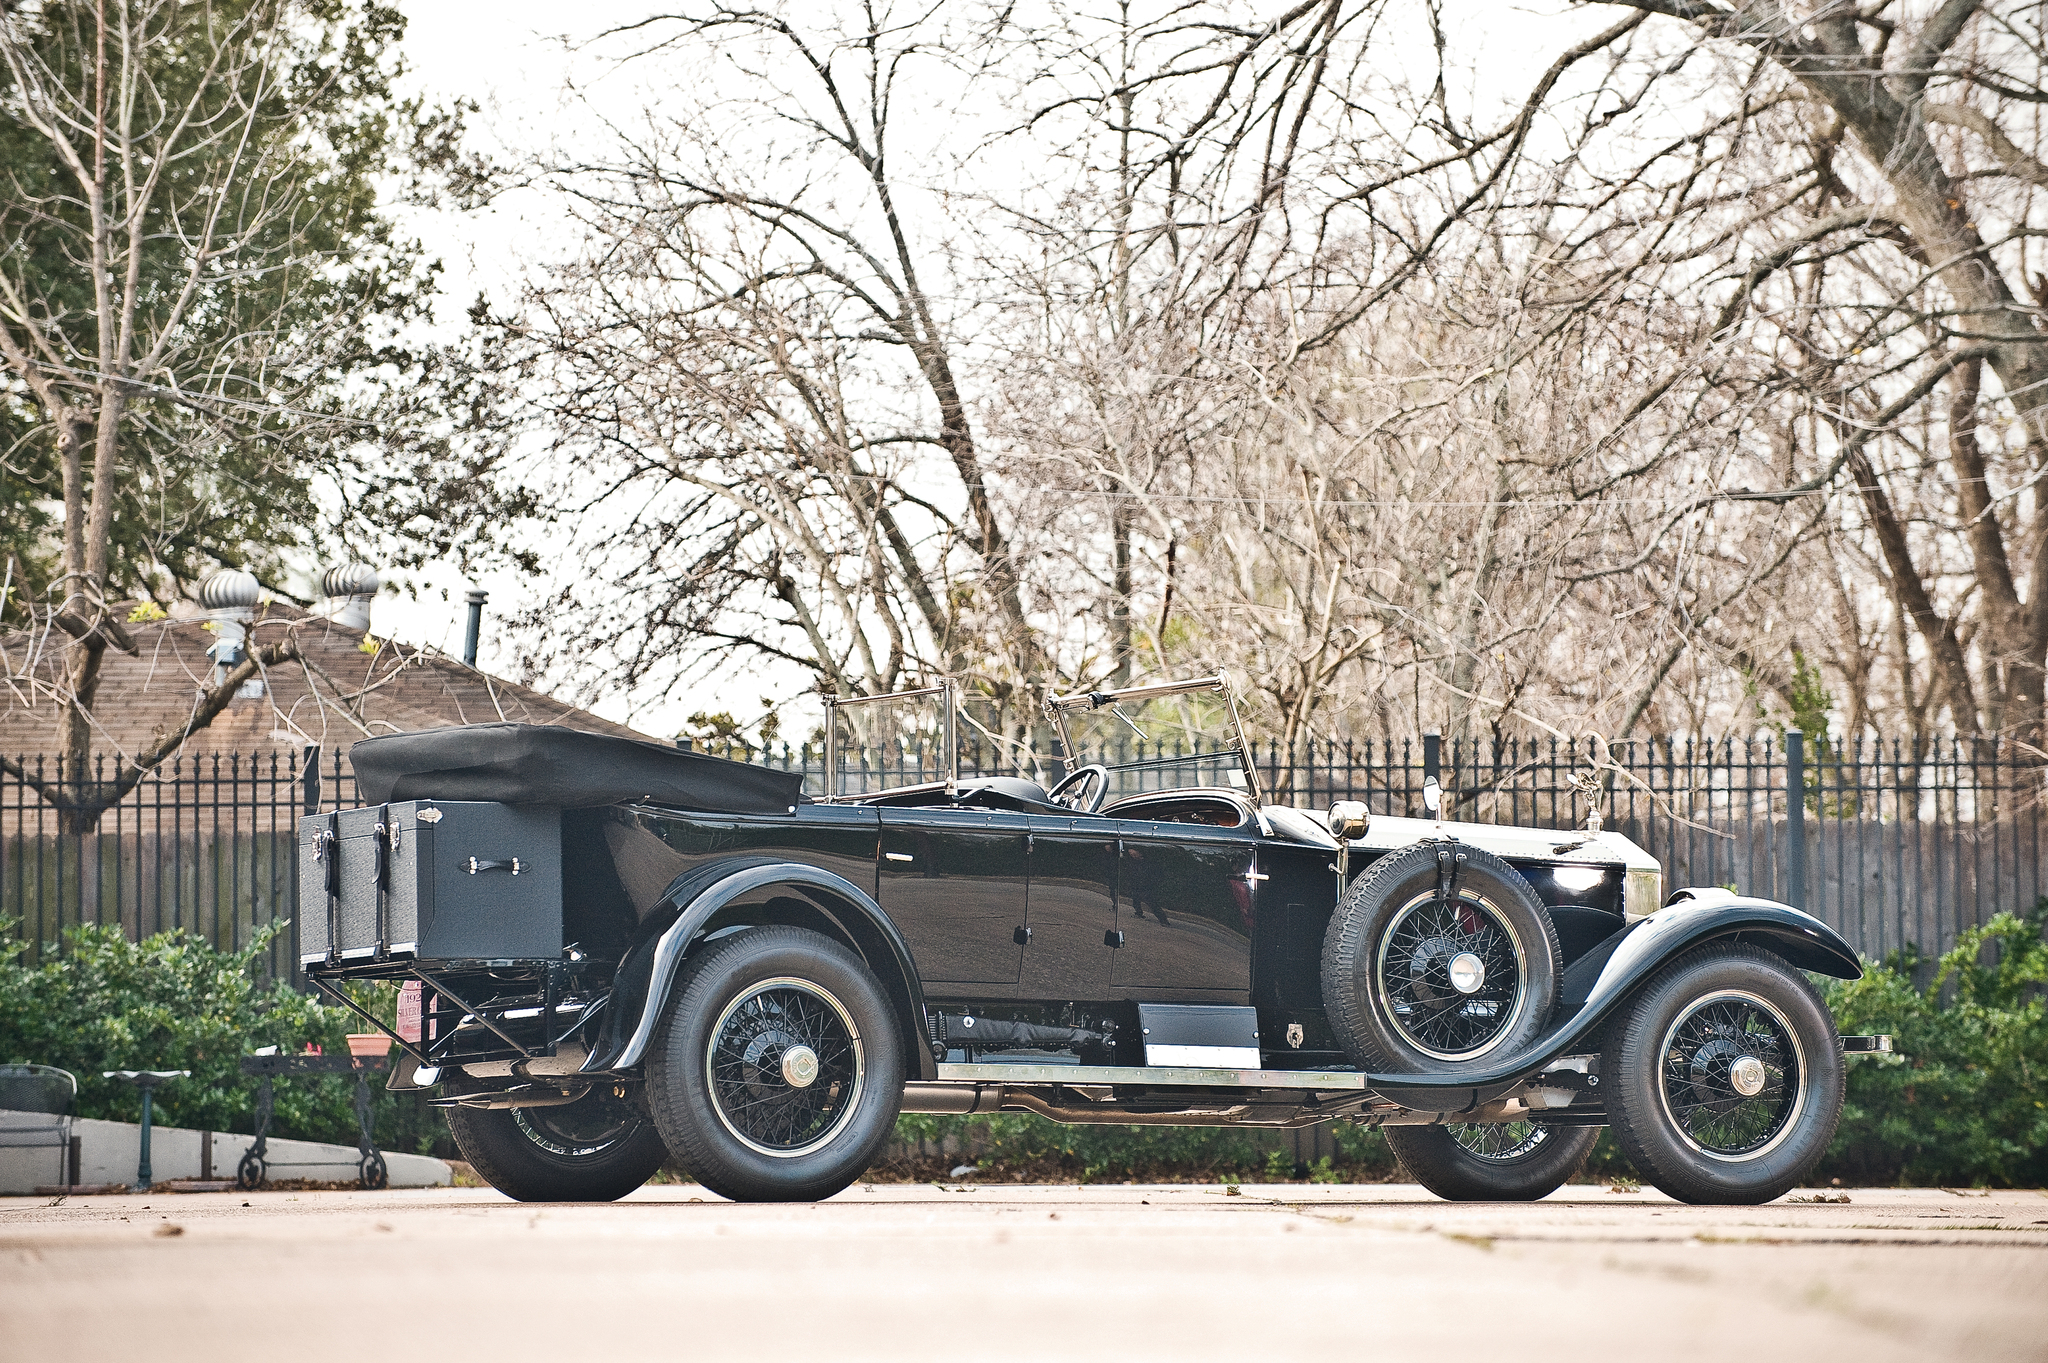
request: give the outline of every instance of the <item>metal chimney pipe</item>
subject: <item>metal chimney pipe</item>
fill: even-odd
[[[465,665],[475,668],[478,653],[483,605],[487,599],[487,592],[481,589],[473,588],[468,591],[466,598],[468,609],[463,659]]]

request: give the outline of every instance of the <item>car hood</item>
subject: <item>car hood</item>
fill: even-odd
[[[1374,815],[1365,835],[1352,844],[1362,850],[1391,851],[1446,835],[1508,859],[1617,865],[1632,869],[1662,869],[1656,859],[1632,840],[1613,830],[1590,835],[1582,830],[1552,830],[1500,825]]]

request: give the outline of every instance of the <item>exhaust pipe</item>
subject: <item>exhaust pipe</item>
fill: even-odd
[[[566,1105],[578,1101],[589,1092],[589,1084],[573,1089],[533,1086],[450,1094],[429,1098],[429,1105],[437,1107],[460,1107],[489,1110]]]
[[[907,1113],[934,1114],[961,1114],[998,1111],[1003,1103],[1005,1092],[1002,1087],[973,1084],[944,1084],[920,1082],[905,1083],[900,1111]]]

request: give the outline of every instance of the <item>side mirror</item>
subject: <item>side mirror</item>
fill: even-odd
[[[1423,801],[1427,812],[1433,816],[1440,816],[1443,802],[1441,785],[1436,777],[1432,776],[1425,779],[1423,787]]]
[[[1347,842],[1364,836],[1370,825],[1370,812],[1364,803],[1356,801],[1339,801],[1332,805],[1326,817],[1326,825],[1330,833],[1341,842]]]

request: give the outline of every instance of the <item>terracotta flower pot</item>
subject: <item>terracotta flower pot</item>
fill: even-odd
[[[351,1055],[360,1058],[382,1058],[387,1054],[391,1043],[388,1037],[381,1033],[349,1034],[346,1038]]]

